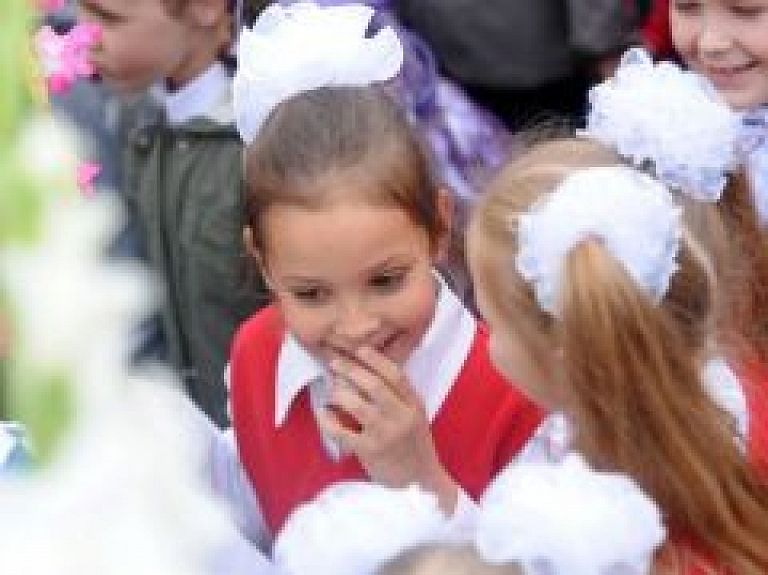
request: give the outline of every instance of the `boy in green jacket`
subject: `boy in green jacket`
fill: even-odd
[[[150,266],[159,276],[162,291],[161,318],[162,333],[171,365],[178,371],[191,398],[219,425],[227,423],[226,394],[223,377],[231,337],[239,323],[267,302],[267,291],[254,266],[247,259],[242,238],[245,216],[241,153],[242,145],[234,125],[231,97],[231,63],[226,61],[234,30],[233,1],[221,0],[79,0],[79,17],[102,26],[102,39],[91,54],[96,72],[108,87],[129,98],[121,116],[122,193]]]

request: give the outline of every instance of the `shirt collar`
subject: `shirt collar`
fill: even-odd
[[[231,84],[231,78],[223,63],[217,62],[199,76],[184,86],[171,93],[164,84],[154,85],[151,90],[152,95],[165,109],[168,121],[172,125],[177,125],[197,117],[210,117],[217,119],[220,115],[220,109],[224,100],[229,100]]]
[[[406,363],[405,370],[408,378],[423,401],[430,421],[434,418],[463,366],[472,345],[476,329],[476,322],[474,318],[440,276],[436,273],[439,291],[434,316],[421,342]],[[309,354],[292,334],[286,333],[278,358],[275,421],[276,428],[282,425],[293,402],[303,388],[320,379],[326,379],[327,373],[323,365]]]

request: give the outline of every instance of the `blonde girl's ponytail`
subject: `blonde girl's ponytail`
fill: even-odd
[[[679,257],[679,267],[661,304],[653,301],[619,263],[597,240],[585,241],[574,247],[565,259],[560,294],[560,317],[557,328],[569,393],[565,400],[574,425],[576,446],[597,466],[629,473],[664,510],[670,533],[692,535],[739,573],[768,571],[768,490],[757,482],[737,444],[733,422],[712,400],[700,376],[705,342],[701,340],[715,304],[716,288],[709,264],[689,236],[684,236]]]

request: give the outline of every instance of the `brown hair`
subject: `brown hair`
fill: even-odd
[[[383,87],[326,87],[308,91],[282,103],[271,113],[254,142],[247,147],[245,157],[248,220],[253,233],[253,242],[256,249],[263,252],[265,245],[260,223],[265,213],[275,204],[287,204],[317,211],[336,201],[362,201],[403,208],[415,224],[425,228],[435,244],[446,232],[438,207],[439,190],[432,173],[430,160],[422,143],[410,126],[404,112]]]
[[[743,172],[732,178],[718,205],[720,212],[737,250],[734,260],[736,275],[731,279],[734,295],[730,317],[730,328],[734,333],[743,335],[746,340],[746,358],[757,357],[763,364],[768,365],[768,229],[762,226],[751,196],[748,179]]]
[[[377,571],[377,575],[522,575],[522,569],[511,565],[492,565],[484,562],[475,549],[470,546],[456,546],[448,544],[434,544],[416,548],[405,552]]]
[[[541,144],[507,166],[491,185],[475,213],[470,226],[469,240],[485,248],[470,251],[475,278],[497,311],[530,348],[533,359],[545,362],[555,348],[563,351],[562,371],[568,389],[558,390],[574,428],[576,446],[598,468],[629,473],[661,506],[674,541],[679,535],[693,536],[738,573],[768,572],[768,488],[762,484],[739,449],[732,420],[711,400],[700,377],[701,365],[718,311],[715,265],[689,232],[684,233],[678,260],[679,267],[661,304],[655,304],[598,242],[586,241],[574,247],[565,259],[560,295],[560,318],[556,321],[538,309],[532,290],[516,272],[511,262],[517,250],[517,218],[541,197],[551,192],[570,172],[588,167],[620,164],[620,158],[596,142],[571,137]]]

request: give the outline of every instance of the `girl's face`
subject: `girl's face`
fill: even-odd
[[[740,110],[768,103],[768,0],[670,0],[670,24],[673,41],[680,55],[691,68],[709,78],[733,109]]]
[[[483,279],[487,274],[494,273],[494,264],[488,254],[493,250],[476,232],[471,234],[468,244],[469,266],[475,291],[477,306],[490,332],[489,347],[490,359],[497,369],[503,375],[516,387],[539,405],[552,409],[559,407],[554,384],[556,369],[543,369],[541,362],[534,357],[533,346],[537,344],[546,351],[547,345],[541,333],[533,333],[533,329],[526,329],[524,333],[515,329],[524,326],[532,326],[535,320],[523,316],[526,310],[520,310],[517,322],[510,322],[494,303],[494,299],[487,289]],[[556,359],[555,354],[543,353],[551,358],[553,367]]]
[[[396,363],[403,364],[419,344],[431,321],[435,310],[437,285],[432,269],[436,255],[427,230],[419,226],[400,208],[368,205],[364,203],[338,202],[318,210],[278,204],[269,208],[262,219],[262,232],[265,239],[265,252],[260,255],[266,276],[274,293],[287,327],[313,356],[325,362],[338,355],[353,352],[363,345],[371,346]]]

